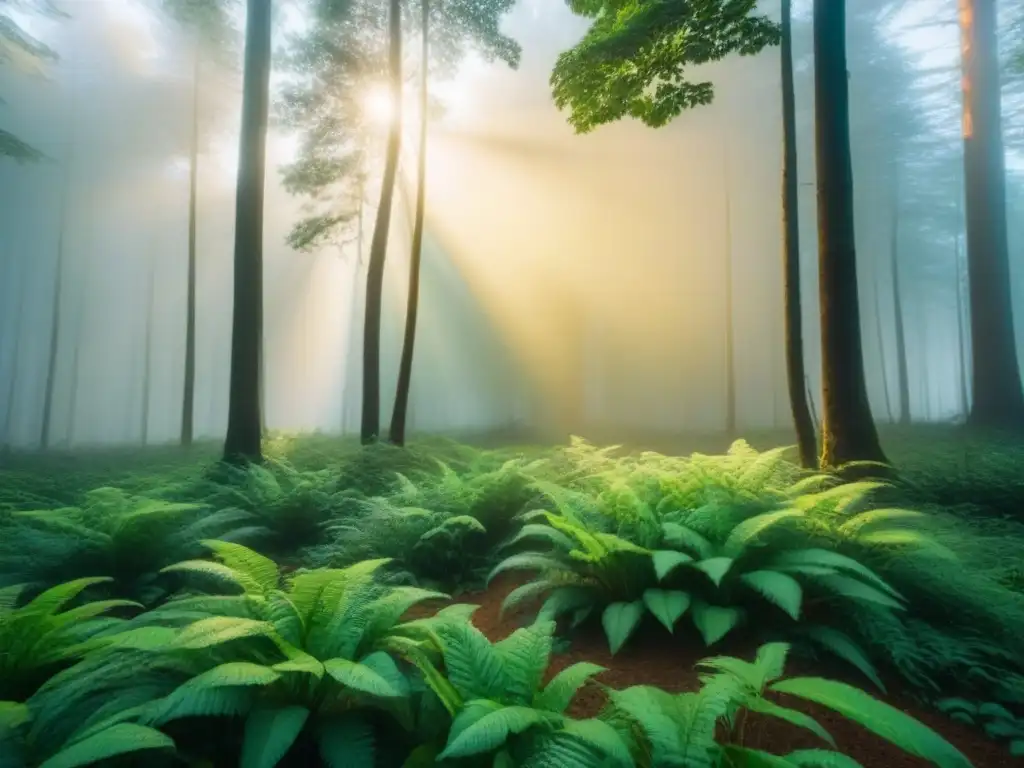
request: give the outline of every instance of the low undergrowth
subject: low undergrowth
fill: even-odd
[[[610,694],[610,709],[592,721],[573,721],[557,706],[571,690],[543,697],[540,685],[554,633],[594,623],[616,653],[645,625],[709,646],[740,633],[757,635],[774,671],[788,653],[837,658],[877,691],[893,683],[1020,750],[1024,694],[1024,659],[1017,639],[1024,634],[1024,527],[1006,516],[951,503],[913,472],[890,483],[845,483],[792,465],[783,449],[759,452],[740,440],[725,454],[680,457],[597,448],[579,439],[558,449],[479,450],[441,439],[403,450],[383,445],[360,448],[324,438],[270,440],[265,465],[243,469],[202,467],[162,448],[153,464],[62,458],[66,472],[45,478],[29,462],[0,471],[0,589],[0,609],[23,611],[63,583],[77,584],[53,638],[61,652],[44,660],[0,709],[0,738],[17,745],[18,765],[87,765],[74,756],[138,744],[153,751],[146,764],[161,765],[162,754],[233,763],[240,742],[243,765],[392,765],[581,765],[851,765],[839,757],[810,754],[775,758],[748,753],[736,737],[741,711],[770,709],[764,686],[741,696],[718,676],[752,669],[735,665],[705,680],[713,723],[730,735],[676,754],[678,738],[698,738],[692,715],[706,701],[635,689]],[[456,606],[424,621],[401,623],[402,614],[416,602],[483,586],[487,578],[515,570],[523,578],[505,606],[537,621],[513,642],[491,646],[468,624],[469,609]],[[530,669],[512,697],[467,686],[470,672],[498,679],[527,644],[542,666]],[[927,757],[940,765],[964,765],[937,746]],[[68,634],[78,611],[91,617],[83,636]],[[568,681],[581,685],[598,670],[581,666]],[[229,714],[237,732],[202,724]],[[219,745],[207,754],[191,735],[200,732]],[[643,701],[644,722],[626,726],[638,701]],[[471,664],[454,647],[480,655]],[[0,627],[0,646],[16,636]],[[379,740],[398,727],[403,738]],[[893,739],[910,752],[923,746]],[[477,721],[489,736],[476,742]]]

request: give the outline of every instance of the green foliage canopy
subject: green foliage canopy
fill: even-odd
[[[57,53],[52,49],[26,32],[12,14],[43,14],[53,17],[66,16],[52,0],[0,0],[0,66],[11,66],[25,73],[39,75],[45,71],[45,64],[57,60]],[[43,158],[42,153],[12,133],[0,127],[0,158],[8,157],[20,163],[37,161]],[[0,98],[0,106],[5,105],[4,101]]]
[[[686,68],[719,60],[730,54],[751,55],[779,42],[779,25],[755,11],[755,0],[568,0],[572,12],[595,20],[581,42],[559,56],[551,76],[552,95],[559,109],[569,109],[569,122],[579,134],[630,115],[652,127],[662,127],[686,109],[711,103],[714,94],[712,82],[692,82]]]
[[[280,115],[285,125],[302,133],[302,140],[298,160],[283,169],[283,184],[290,193],[308,198],[307,215],[293,227],[287,242],[298,251],[311,251],[329,243],[346,244],[335,239],[357,220],[375,142],[380,138],[381,126],[375,126],[362,111],[366,88],[387,79],[387,10],[384,4],[355,0],[316,0],[311,4],[312,23],[308,32],[295,39],[284,60],[294,79],[285,89]],[[513,68],[519,65],[521,46],[500,31],[500,21],[514,4],[513,0],[433,0],[430,10],[428,70],[433,77],[449,76],[472,49],[488,61],[502,61]],[[416,32],[420,13],[409,8],[408,19],[402,19],[406,35]]]

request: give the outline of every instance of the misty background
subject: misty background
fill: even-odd
[[[585,435],[622,430],[669,433],[722,430],[726,417],[727,333],[734,332],[739,431],[786,426],[790,423],[783,353],[781,191],[782,133],[778,48],[704,68],[717,89],[714,105],[690,111],[659,131],[628,121],[576,137],[552,103],[547,79],[557,55],[580,39],[588,24],[557,2],[521,0],[503,27],[524,49],[518,71],[471,57],[438,91],[450,108],[430,126],[421,308],[410,407],[411,430],[460,432],[575,422]],[[61,59],[38,75],[0,67],[3,125],[48,156],[34,165],[0,159],[0,411],[2,444],[26,448],[39,445],[59,253],[63,260],[52,440],[55,446],[176,441],[180,428],[183,378],[193,66],[184,34],[144,0],[65,0],[69,18],[17,17],[24,28],[57,51]],[[897,13],[882,13],[880,0],[858,0],[849,10],[849,55],[859,270],[867,383],[876,420],[899,419],[893,256],[906,341],[912,419],[949,421],[963,414],[959,317],[967,317],[956,0],[908,0]],[[265,236],[265,410],[270,430],[358,433],[362,307],[366,267],[353,244],[298,254],[284,242],[304,203],[283,190],[277,168],[295,157],[296,138],[274,127],[269,138]],[[227,418],[235,180],[241,70],[237,51],[201,79],[198,219],[196,437],[221,438]],[[819,367],[810,0],[794,3],[805,335],[810,393],[819,399]],[[415,151],[413,124],[406,126],[387,268],[382,343],[382,413],[391,412],[404,317]],[[1024,236],[1024,87],[1008,81],[1004,101],[1013,297],[1021,301]],[[302,0],[279,1],[274,45],[283,51],[304,20]]]

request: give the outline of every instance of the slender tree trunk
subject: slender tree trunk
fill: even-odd
[[[874,274],[874,289],[873,293],[875,300],[875,325],[879,355],[880,370],[883,383],[883,390],[887,415],[890,425],[895,422],[890,391],[886,351],[884,341],[884,334],[881,319],[881,306],[880,302],[881,290],[878,278],[877,268],[872,270]]]
[[[367,444],[376,441],[380,434],[380,332],[383,296],[384,273],[401,138],[402,116],[402,85],[401,0],[390,0],[389,21],[389,68],[390,96],[393,105],[385,152],[385,163],[378,208],[370,248],[365,305],[362,380],[363,378],[361,433],[361,442]]]
[[[800,462],[806,468],[814,467],[817,462],[817,439],[806,392],[806,378],[802,321],[798,183],[798,160],[792,42],[791,0],[782,0],[782,96],[784,147],[782,190],[784,243],[783,248],[785,343],[787,377],[790,406],[797,437]]]
[[[89,295],[88,280],[88,274],[82,287],[78,307],[77,316],[74,326],[75,330],[71,366],[71,381],[66,433],[66,443],[70,447],[74,444],[80,376],[80,355],[83,342],[87,300]]]
[[[259,361],[259,378],[258,383],[260,408],[259,413],[259,421],[261,434],[266,434],[268,430],[267,425],[267,359],[265,337],[265,329],[261,328],[259,343],[260,354]]]
[[[224,452],[225,460],[238,463],[261,461],[261,423],[260,376],[263,315],[263,218],[271,52],[271,0],[248,0],[242,111],[236,202],[232,338],[228,421]]]
[[[155,277],[156,267],[155,263],[151,265],[149,275],[145,345],[145,351],[143,385],[141,411],[141,444],[144,446],[148,444],[150,421],[150,405],[152,381],[152,360],[155,296]]]
[[[1024,427],[1024,401],[1013,326],[1007,227],[1005,159],[1002,135],[1001,95],[997,30],[996,0],[959,0],[962,63],[964,162],[964,183],[966,203],[966,233],[970,299],[973,402],[968,421],[972,426],[988,428]]]
[[[922,383],[922,403],[923,421],[927,423],[931,420],[932,407],[931,398],[931,384],[929,350],[929,336],[927,330],[927,312],[924,302],[919,300],[916,314],[918,330],[920,341],[919,348],[920,376]]]
[[[184,367],[184,379],[180,435],[180,445],[187,446],[192,445],[194,434],[194,413],[196,366],[196,270],[198,167],[199,116],[200,77],[201,67],[201,49],[197,43],[194,62],[193,98],[189,177],[187,302],[186,311],[186,345]]]
[[[354,331],[357,327],[360,274],[360,268],[363,262],[364,238],[364,200],[365,196],[364,179],[360,178],[358,186],[358,193],[356,251],[355,266],[353,274],[353,281],[350,300],[350,317],[349,336],[346,356],[350,359],[356,336]],[[351,378],[346,370],[342,393],[341,418],[341,429],[342,435],[348,434],[348,405],[351,393]]]
[[[846,49],[846,0],[814,0],[815,114],[818,196],[819,264],[819,294],[822,340],[822,383],[823,409],[821,466],[835,467],[856,461],[886,461],[872,417],[865,382],[860,328],[853,198],[853,183],[849,117],[849,91]]]
[[[905,336],[906,320],[903,308],[899,262],[899,234],[900,228],[898,183],[894,189],[889,249],[894,313],[899,401],[900,425],[909,425],[912,420],[907,350]]]
[[[25,299],[28,289],[30,270],[28,264],[22,266],[21,289],[18,297],[17,312],[13,329],[14,344],[12,352],[12,360],[6,400],[4,431],[4,441],[7,446],[13,445],[13,431],[14,409],[17,388],[21,347],[21,337],[24,320]]]
[[[425,185],[428,115],[429,22],[430,0],[421,0],[422,18],[422,29],[420,115],[416,200],[410,259],[407,305],[403,343],[395,398],[390,428],[390,440],[399,447],[405,444],[413,359],[417,327],[425,206]]]
[[[737,427],[737,407],[735,363],[735,323],[734,316],[732,207],[731,180],[729,157],[730,148],[727,139],[723,151],[725,194],[725,227],[726,243],[725,266],[726,270],[725,281],[726,366],[726,409],[725,430],[730,439],[736,437]]]
[[[44,400],[40,442],[44,451],[50,447],[57,363],[60,344],[61,306],[63,299],[64,245],[64,222],[62,221],[58,242],[54,281],[54,293],[51,320],[47,372],[45,383]]]
[[[65,161],[61,195],[57,252],[54,282],[54,292],[48,360],[40,440],[41,447],[45,450],[50,447],[57,362],[60,344],[61,306],[63,299],[63,281],[65,265],[65,254],[64,247],[70,201],[70,191],[75,153],[75,130],[77,115],[77,101],[76,84],[72,81],[69,107],[67,139],[68,143],[67,154]]]
[[[967,366],[966,336],[964,325],[963,291],[962,282],[962,248],[959,228],[956,236],[954,257],[956,310],[957,314],[959,386],[961,412],[966,420],[969,413],[970,405]]]

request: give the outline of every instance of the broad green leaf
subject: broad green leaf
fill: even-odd
[[[799,620],[802,602],[803,592],[800,583],[790,576],[779,572],[767,570],[759,570],[745,573],[740,577],[741,581],[787,613],[793,620]]]
[[[259,593],[259,583],[246,574],[221,563],[204,560],[190,560],[173,564],[160,570],[163,574],[178,573],[195,575],[212,579],[231,585],[247,593]]]
[[[662,580],[676,568],[683,564],[693,562],[693,558],[681,552],[670,550],[659,550],[652,553],[652,561],[658,581]]]
[[[735,561],[731,558],[727,557],[712,557],[696,563],[696,567],[707,575],[716,587],[720,586],[721,582],[728,573]]]
[[[42,763],[38,768],[77,768],[98,763],[117,756],[158,749],[174,750],[175,745],[173,740],[153,728],[129,723],[120,723],[68,746]]]
[[[611,604],[606,607],[602,615],[602,624],[609,643],[610,651],[614,656],[637,628],[644,613],[644,601],[635,601],[630,603],[620,602]]]
[[[332,678],[345,687],[375,696],[386,698],[399,698],[405,695],[405,691],[395,686],[393,682],[388,680],[375,670],[365,665],[345,659],[337,658],[327,660],[324,664],[326,671]]]
[[[440,756],[440,760],[488,753],[502,746],[511,734],[519,734],[532,727],[545,724],[550,725],[559,722],[560,718],[528,707],[514,706],[502,708],[484,715],[467,727],[458,732],[457,736],[451,739]]]
[[[193,650],[206,648],[238,639],[270,635],[275,632],[273,625],[267,622],[241,618],[216,616],[198,621],[188,626],[179,634],[174,643],[175,647]]]
[[[305,724],[310,714],[309,710],[301,706],[290,706],[276,709],[257,709],[250,713],[246,721],[241,756],[241,768],[274,768],[291,748]]]
[[[614,765],[630,768],[634,765],[628,745],[612,726],[601,720],[595,719],[575,720],[569,719],[563,723],[561,731],[574,737],[584,744],[609,757]]]
[[[691,603],[691,596],[686,592],[676,590],[646,589],[643,595],[643,601],[648,609],[669,632],[673,632],[676,623],[689,607]]]
[[[709,605],[700,601],[695,601],[692,608],[692,614],[694,623],[707,645],[711,645],[721,639],[738,624],[744,613],[738,608]]]

